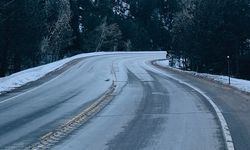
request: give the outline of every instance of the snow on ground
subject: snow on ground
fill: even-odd
[[[10,91],[14,89],[22,86],[30,82],[35,81],[43,77],[47,74],[60,68],[67,63],[75,59],[80,58],[88,57],[92,56],[96,56],[112,54],[127,54],[127,52],[97,52],[95,53],[89,53],[81,54],[68,58],[61,60],[48,64],[25,70],[2,78],[0,78],[0,94]],[[128,52],[131,53],[137,53],[135,54],[142,53],[157,53],[155,52]]]
[[[157,61],[157,64],[163,67],[168,66],[169,66],[169,60],[160,60],[162,61]]]
[[[4,92],[6,92],[10,91],[27,83],[37,80],[41,78],[50,72],[51,72],[62,67],[65,64],[73,60],[78,58],[91,56],[104,54],[102,53],[91,53],[87,54],[82,54],[74,56],[75,57],[68,58],[61,60],[48,64],[25,70],[2,78],[0,78],[0,94]]]
[[[197,76],[204,78],[206,78],[212,80],[217,81],[221,83],[226,85],[227,83],[228,85],[228,76],[216,75],[209,74],[205,73],[200,73],[189,71],[185,71],[177,69],[175,69],[181,71]],[[233,78],[231,78],[231,86],[245,92],[249,92],[250,94],[250,81],[241,79]],[[169,60],[160,60],[162,61],[157,61],[156,63],[161,66],[164,67],[170,67],[169,64]]]

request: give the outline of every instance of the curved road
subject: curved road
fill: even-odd
[[[116,88],[112,95],[111,102],[98,113],[87,121],[87,122],[57,141],[56,145],[50,145],[50,149],[98,150],[102,149],[113,150],[131,150],[148,149],[163,150],[167,149],[172,150],[192,150],[196,149],[203,150],[217,150],[226,149],[222,131],[218,120],[213,110],[204,97],[198,92],[174,80],[155,71],[155,66],[149,64],[150,61],[164,58],[164,53],[158,52],[154,53],[129,53],[98,56],[84,59],[56,77],[42,84],[23,91],[19,95],[14,93],[9,95],[0,97],[0,109],[0,149],[24,149],[38,141],[45,135],[53,131],[73,118],[91,105],[99,98],[114,84]],[[174,71],[156,68],[193,84],[192,80],[202,83],[193,77],[185,77]],[[230,128],[232,123],[231,119],[236,118],[231,116],[226,116]],[[236,143],[237,149],[245,149],[244,143],[239,146]],[[233,140],[239,137],[233,132]],[[220,98],[217,98],[219,104],[224,104],[219,102]],[[206,87],[208,85],[204,84],[202,86]]]

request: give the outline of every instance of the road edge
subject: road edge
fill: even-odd
[[[159,65],[156,63],[154,62],[158,61],[167,60],[165,59],[160,59],[158,60],[151,61],[153,62],[152,64],[159,67],[159,68],[168,69],[169,69],[175,72],[184,73],[190,76],[205,80],[225,87],[230,88],[237,91],[238,92],[242,94],[244,94],[248,96],[250,96],[250,92],[242,90],[242,89],[236,87],[222,82],[215,80],[214,80],[210,78],[206,77],[196,74],[194,74],[198,72],[192,73],[191,73],[187,71],[172,67],[168,66],[164,67],[160,65]]]
[[[32,83],[38,82],[44,78],[51,74],[57,74],[55,75],[47,80],[48,81],[45,81],[40,84],[35,85],[27,89],[27,91],[23,91],[25,92],[13,96],[8,98],[1,101],[0,100],[0,104],[2,104],[6,102],[10,101],[18,97],[28,93],[32,92],[37,89],[41,88],[41,87],[46,85],[60,77],[62,74],[63,73],[68,70],[75,65],[84,59],[85,58],[78,58],[80,59],[75,59],[66,63],[62,66],[59,68],[52,71],[48,73],[44,76],[34,81],[29,82],[23,85],[12,90],[5,93],[0,94],[0,96],[4,96],[4,94],[6,94],[14,92]],[[58,74],[56,73],[59,72]]]
[[[206,95],[203,91],[196,87],[188,83],[181,80],[170,75],[167,75],[166,72],[161,69],[156,67],[153,63],[155,61],[150,61],[151,66],[145,62],[145,64],[149,66],[152,69],[157,72],[180,83],[181,84],[185,85],[192,89],[196,91],[204,97],[209,103],[212,106],[217,118],[219,121],[221,130],[222,130],[224,140],[225,144],[227,150],[234,150],[234,146],[231,134],[227,123],[222,113],[219,109],[218,107],[210,97]],[[151,67],[154,66],[155,68]]]

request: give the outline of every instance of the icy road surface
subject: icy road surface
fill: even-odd
[[[66,150],[72,149],[77,150],[107,150],[111,149],[116,150],[138,150],[142,149],[151,150],[164,150],[168,149],[173,150],[192,150],[196,149],[205,150],[220,150],[226,148],[222,130],[219,122],[213,109],[206,99],[197,91],[155,71],[157,69],[165,73],[178,78],[191,84],[195,84],[202,90],[203,87],[208,96],[213,96],[215,102],[222,111],[229,126],[233,132],[233,139],[236,139],[236,145],[238,149],[248,148],[249,130],[247,126],[249,123],[243,114],[233,113],[232,110],[240,109],[241,104],[234,109],[221,100],[226,100],[231,103],[236,97],[245,101],[248,97],[232,92],[227,96],[228,89],[224,89],[220,87],[216,87],[217,89],[208,91],[215,88],[211,85],[197,81],[198,79],[182,76],[177,73],[162,69],[148,63],[153,60],[162,59],[165,57],[165,53],[159,52],[154,53],[117,53],[106,55],[90,57],[82,60],[54,78],[44,83],[30,89],[22,90],[18,93],[11,93],[6,96],[0,96],[0,116],[0,149],[23,149],[35,143],[41,138],[67,122],[84,109],[89,107],[98,98],[105,93],[114,81],[116,88],[111,102],[103,109],[83,125],[61,139],[49,149]],[[250,106],[246,101],[244,109],[248,113]],[[220,89],[222,93],[222,97],[215,97]],[[235,131],[239,131],[240,135]]]

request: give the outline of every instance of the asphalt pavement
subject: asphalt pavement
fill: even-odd
[[[54,131],[59,126],[66,123],[84,110],[88,108],[114,84],[116,89],[112,94],[112,99],[100,112],[89,118],[87,122],[80,126],[69,134],[65,135],[57,141],[56,145],[51,145],[48,149],[66,150],[71,149],[78,150],[138,150],[143,149],[154,150],[192,150],[196,149],[203,150],[221,150],[226,149],[225,142],[219,121],[213,109],[206,99],[199,92],[153,70],[158,69],[162,71],[166,74],[170,74],[203,90],[207,95],[213,99],[222,112],[229,126],[233,139],[236,150],[250,149],[249,144],[249,130],[250,126],[248,117],[250,105],[248,100],[248,96],[234,90],[206,80],[198,78],[165,68],[161,68],[150,64],[150,61],[164,58],[166,54],[157,52],[155,53],[134,53],[107,55],[92,57],[81,60],[46,82],[19,92],[0,97],[0,101],[7,100],[6,102],[0,104],[0,149],[24,149],[36,142],[42,137],[47,134]]]

